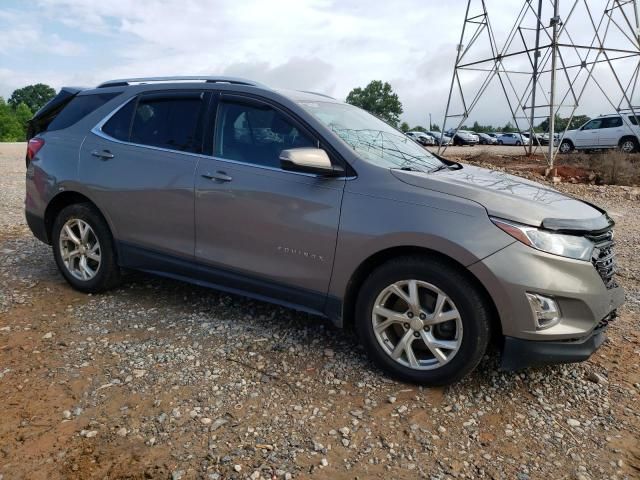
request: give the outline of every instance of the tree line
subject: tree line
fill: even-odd
[[[397,94],[393,92],[389,83],[375,80],[363,88],[358,87],[352,90],[347,97],[346,102],[364,109],[384,120],[404,132],[413,131],[430,131],[441,132],[438,124],[431,124],[428,129],[421,125],[410,126],[407,122],[400,122],[400,116],[403,112],[402,104]],[[503,126],[483,125],[476,121],[471,126],[462,125],[460,129],[483,133],[503,132],[508,133],[516,132],[517,128],[511,121]],[[570,119],[555,115],[555,131],[560,132],[567,128],[575,130],[592,118],[585,115],[577,115]],[[547,133],[550,120],[546,119],[533,128],[536,133]],[[527,131],[526,121],[519,126]]]
[[[39,83],[40,84],[31,85],[15,90],[6,102],[1,96],[0,99],[0,141],[7,142],[25,141],[27,133],[27,123],[32,118],[34,113],[55,96],[56,92],[53,88],[47,85]]]
[[[0,141],[25,141],[27,132],[27,124],[32,115],[57,94],[52,87],[41,83],[29,85],[14,91],[7,101],[0,97]],[[351,90],[346,98],[346,102],[364,109],[404,132],[411,131],[440,131],[439,125],[433,123],[427,128],[421,125],[410,126],[407,122],[399,122],[403,109],[401,101],[388,82],[374,80],[364,87],[358,87]],[[475,121],[471,126],[463,125],[461,129],[482,133],[503,132],[508,133],[517,131],[514,125],[510,122],[503,126],[483,125]],[[579,127],[590,119],[587,115],[577,115],[570,120],[556,115],[556,131],[563,131],[567,126],[571,129]],[[548,118],[535,127],[535,131],[540,133],[548,130]]]

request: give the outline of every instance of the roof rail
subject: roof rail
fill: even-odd
[[[208,83],[225,83],[237,85],[243,85],[261,87],[265,87],[265,85],[260,84],[260,83],[237,77],[217,76],[167,76],[163,77],[146,77],[109,80],[98,85],[97,88],[101,88],[123,86],[127,86],[136,83],[140,84],[151,83],[185,82],[198,81]]]
[[[301,93],[305,93],[309,94],[316,95],[334,100],[337,100],[333,97],[329,96],[329,95],[317,92],[304,90],[300,90]]]

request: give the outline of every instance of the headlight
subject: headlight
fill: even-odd
[[[539,229],[537,228],[497,219],[491,218],[492,222],[501,229],[524,244],[542,251],[553,254],[585,261],[590,261],[593,253],[594,245],[592,242],[584,237],[578,236],[561,234]]]

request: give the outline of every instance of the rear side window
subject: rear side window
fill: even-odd
[[[622,118],[620,117],[609,117],[604,119],[603,119],[601,128],[614,128],[622,126]]]
[[[48,131],[65,129],[73,125],[89,114],[115,97],[119,93],[102,93],[98,94],[82,95],[74,97],[53,120],[49,124],[47,129]]]
[[[124,107],[120,108],[106,123],[102,128],[102,131],[108,135],[118,140],[125,141],[129,141],[133,112],[137,101],[134,99],[127,103]]]
[[[628,117],[630,122],[634,125],[637,126],[639,123],[637,117],[632,115]]]
[[[133,100],[120,109],[101,129],[104,133],[116,139],[133,143],[159,147],[173,150],[202,153],[201,123],[202,117],[203,95],[199,92],[179,94],[154,94],[141,96],[137,101]]]

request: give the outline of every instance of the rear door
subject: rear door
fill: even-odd
[[[588,122],[577,131],[575,137],[575,147],[582,148],[599,146],[599,137],[603,119],[597,118]]]
[[[130,100],[115,113],[92,130],[81,147],[80,181],[89,187],[94,200],[111,221],[116,238],[126,247],[133,247],[192,258],[194,247],[194,175],[202,148],[202,119],[208,97],[202,91],[147,93]]]
[[[318,310],[323,308],[331,274],[337,234],[345,178],[329,178],[281,170],[279,156],[283,149],[318,146],[318,140],[298,122],[277,106],[241,96],[223,95],[217,106],[216,124],[212,157],[200,161],[196,176],[196,258],[233,276],[240,275],[253,291],[264,291],[265,295]]]
[[[622,117],[617,116],[603,118],[602,121],[599,136],[599,145],[602,147],[617,147],[620,139],[622,138],[626,129],[623,126]]]

